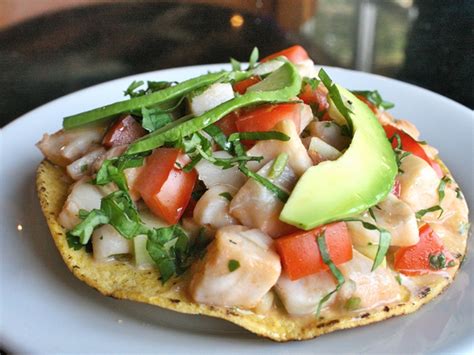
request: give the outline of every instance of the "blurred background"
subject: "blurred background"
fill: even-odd
[[[257,46],[263,56],[297,43],[304,46],[316,63],[365,71],[392,77],[424,87],[448,97],[474,109],[473,65],[474,61],[474,0],[219,0],[146,1],[62,0],[0,0],[0,127],[26,112],[57,97],[100,82],[137,73],[172,67],[199,64],[228,62],[230,56],[245,61],[253,47]]]

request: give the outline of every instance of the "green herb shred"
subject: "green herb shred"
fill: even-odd
[[[338,268],[334,264],[330,257],[325,238],[325,234],[324,232],[316,237],[316,239],[323,262],[328,266],[333,275],[337,279],[337,284],[336,288],[324,296],[319,302],[316,312],[316,317],[319,317],[320,312],[323,304],[327,302],[333,294],[337,292],[345,282],[345,280],[342,274]]]
[[[220,196],[226,199],[226,200],[230,202],[231,200],[232,202],[232,198],[233,198],[231,194],[228,192],[223,192],[218,195]]]
[[[280,153],[274,161],[272,165],[268,174],[268,178],[271,179],[275,179],[279,177],[283,172],[288,162],[289,157],[287,153]]]
[[[239,261],[234,259],[230,259],[228,263],[228,266],[229,272],[232,272],[236,270],[240,267],[240,265]]]

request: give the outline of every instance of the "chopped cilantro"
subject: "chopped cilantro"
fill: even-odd
[[[228,263],[228,268],[230,272],[232,272],[236,270],[240,267],[240,265],[239,261],[234,259],[230,259]]]

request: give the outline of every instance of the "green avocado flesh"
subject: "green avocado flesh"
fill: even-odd
[[[302,175],[281,212],[280,219],[285,222],[306,230],[331,222],[356,215],[375,205],[386,197],[391,190],[398,170],[394,153],[382,127],[370,109],[346,89],[337,86],[345,104],[352,110],[350,114],[354,132],[352,141],[349,147],[340,158],[334,161],[326,161],[310,168]]]

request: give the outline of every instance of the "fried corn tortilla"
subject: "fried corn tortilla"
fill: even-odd
[[[278,341],[300,340],[313,338],[332,331],[360,326],[376,322],[396,316],[413,312],[439,295],[452,282],[453,277],[439,277],[424,279],[424,283],[408,300],[365,311],[344,312],[331,318],[301,317],[290,316],[280,305],[264,315],[247,310],[211,306],[194,303],[187,294],[186,287],[182,287],[189,277],[189,272],[168,282],[163,286],[159,279],[159,273],[155,270],[140,270],[126,262],[116,262],[101,264],[94,261],[91,253],[87,253],[84,248],[80,250],[74,250],[68,246],[65,235],[67,231],[58,223],[58,216],[67,197],[71,181],[63,169],[54,165],[45,159],[38,167],[36,181],[41,206],[56,245],[70,271],[78,278],[105,295],[113,297],[146,303],[188,314],[201,314],[224,319],[236,324],[258,335]],[[450,272],[452,276],[456,273],[466,252],[466,233],[460,236],[458,232],[455,236],[462,237],[462,242],[455,247],[457,262]]]

